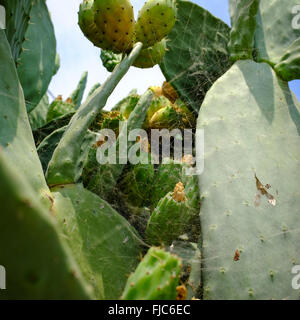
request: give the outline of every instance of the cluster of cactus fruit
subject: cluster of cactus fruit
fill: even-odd
[[[7,30],[0,30],[0,69],[6,76],[0,78],[0,222],[0,262],[7,270],[7,290],[0,292],[0,299],[178,299],[299,299],[299,292],[291,287],[291,268],[300,263],[299,246],[299,183],[295,177],[300,168],[300,103],[290,90],[287,81],[300,78],[299,47],[300,31],[291,27],[291,11],[297,0],[230,0],[231,28],[195,3],[183,0],[147,0],[135,20],[130,0],[83,0],[79,10],[79,25],[86,38],[100,48],[103,65],[112,73],[103,84],[96,84],[83,102],[88,75],[84,73],[77,87],[65,102],[60,95],[50,104],[46,92],[52,76],[57,72],[59,65],[52,22],[44,0],[0,0],[7,12]],[[137,140],[140,163],[134,164],[123,163],[120,152],[116,164],[99,164],[97,155],[104,142],[99,137],[101,129],[112,129],[116,137],[113,145],[118,151],[130,131],[143,128],[150,136],[153,129],[205,130],[204,171],[199,175],[186,174],[194,169],[195,148],[181,159],[161,157],[153,152],[154,146],[141,136]],[[167,80],[161,87],[152,86],[141,96],[134,89],[110,111],[103,110],[110,95],[130,67],[149,68],[158,63]],[[200,142],[193,135],[193,147],[201,149]],[[129,140],[125,152],[130,152],[135,142]],[[273,20],[278,11],[280,24]],[[37,52],[37,48],[48,48]]]
[[[108,70],[113,71],[113,61],[117,61],[118,54],[129,52],[133,47],[135,42],[143,42],[143,48],[141,52],[132,65],[141,68],[150,68],[161,62],[166,50],[166,41],[165,37],[169,34],[175,23],[176,19],[176,4],[174,0],[150,0],[145,3],[138,16],[137,22],[135,22],[133,7],[128,0],[116,1],[86,0],[80,5],[79,16],[79,25],[82,31],[89,40],[96,46],[103,50],[104,65],[110,55],[113,57],[108,60]],[[105,50],[111,51],[105,54]]]

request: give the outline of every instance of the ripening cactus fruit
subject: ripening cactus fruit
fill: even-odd
[[[180,273],[182,266],[182,262],[178,257],[167,252],[159,248],[151,247],[133,274],[129,277],[121,299],[126,300],[176,300],[177,294],[177,289],[179,282]]]
[[[78,23],[80,28],[88,40],[89,39],[95,46],[100,47],[102,45],[109,46],[109,42],[104,44],[104,40],[99,31],[94,21],[95,17],[93,6],[94,2],[94,0],[84,0],[80,5],[80,6],[78,14]]]
[[[62,96],[60,94],[52,103],[49,107],[47,114],[47,122],[48,122],[54,119],[72,112],[75,112],[75,106],[70,98],[65,101],[62,100]]]
[[[176,19],[176,4],[174,0],[148,0],[139,12],[135,30],[136,34],[136,41],[144,43],[144,49],[152,46],[156,43],[161,41],[165,37],[169,34],[175,23]]]
[[[175,103],[176,100],[179,99],[178,93],[176,91],[173,87],[169,82],[165,81],[162,86],[162,94],[166,97],[173,103]]]
[[[165,97],[164,96],[160,96],[158,97],[154,97],[148,109],[146,117],[144,124],[144,128],[149,128],[149,123],[154,114],[159,110],[165,107],[172,106],[171,102]]]
[[[170,192],[164,197],[159,201],[157,206],[154,210],[148,222],[146,230],[146,237],[148,242],[152,245],[171,245],[172,241],[176,240],[180,235],[184,234],[185,229],[189,222],[192,217],[188,208],[186,198],[184,187],[181,181],[175,185],[174,192]]]
[[[165,38],[148,48],[142,50],[140,54],[137,58],[133,64],[133,66],[140,68],[151,68],[162,61],[164,55],[166,51],[166,40]]]
[[[113,51],[115,53],[120,53],[129,51],[132,47],[134,42],[134,28],[135,24],[133,8],[129,0],[95,0],[93,6],[95,17],[95,22],[100,39],[100,48]]]

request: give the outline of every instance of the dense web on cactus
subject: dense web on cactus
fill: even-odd
[[[180,96],[196,114],[200,107],[207,92],[218,78],[228,70],[232,64],[224,49],[228,42],[229,28],[221,22],[213,27],[211,32],[195,33],[195,24],[199,24],[199,19],[194,18],[194,11],[187,10],[183,19],[181,33],[171,32],[169,38],[173,41],[168,41],[169,51],[161,65],[164,74],[169,82],[177,89]],[[149,188],[150,181],[137,184],[135,200],[144,199],[141,203],[133,202],[121,187],[129,188],[125,183],[128,174],[133,185],[141,173],[133,171],[132,165],[128,164],[124,169],[121,176],[117,180],[116,186],[105,200],[106,200],[134,226],[142,237],[145,251],[152,246],[145,236],[145,230],[151,214],[157,204],[151,203],[150,198],[154,189],[155,179],[148,192],[145,198],[145,189]],[[196,216],[193,221],[186,222],[186,230],[166,248],[187,260],[181,278],[182,283],[189,285],[192,289],[192,296],[200,297],[200,288],[194,288],[189,279],[191,265],[194,270],[201,271],[200,259],[196,250],[200,245],[201,238],[200,221]],[[232,260],[238,261],[243,249],[239,247],[232,251]],[[169,179],[175,180],[173,188],[183,181],[174,173],[170,172]],[[290,232],[300,232],[296,230],[285,230],[268,238],[278,237]],[[219,258],[219,256],[203,257],[202,262]],[[160,165],[154,165],[154,176],[159,170]],[[89,171],[90,176],[96,175],[97,172]],[[162,197],[173,191],[169,189]],[[220,34],[227,35],[224,40]],[[199,283],[201,278],[200,272],[198,277]],[[259,193],[257,197],[264,196]],[[100,190],[97,194],[101,195]],[[207,34],[211,35],[210,39]]]

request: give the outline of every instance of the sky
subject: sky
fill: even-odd
[[[88,81],[85,95],[93,85],[98,82],[103,83],[110,74],[102,65],[100,57],[100,49],[95,47],[89,40],[85,38],[78,25],[78,18],[77,14],[81,0],[47,0],[47,4],[53,21],[57,42],[57,52],[60,54],[61,66],[58,72],[53,78],[50,84],[50,92],[55,96],[62,94],[65,100],[76,87],[81,76],[84,71],[88,71]],[[161,85],[165,79],[159,67],[156,66],[150,69],[139,69],[132,66],[125,76],[120,82],[107,102],[105,109],[110,110],[116,103],[127,95],[132,89],[136,88],[141,95],[150,86]],[[230,25],[230,19],[228,5],[228,0],[194,0],[193,2],[208,10],[214,15]],[[290,82],[290,86],[300,100],[300,80]],[[144,4],[145,0],[130,0],[135,10],[135,16],[137,16],[138,11]]]

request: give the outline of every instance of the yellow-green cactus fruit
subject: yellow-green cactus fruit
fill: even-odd
[[[90,40],[95,46],[100,47],[103,45],[103,38],[100,34],[96,25],[94,21],[94,10],[93,8],[94,0],[85,0],[80,4],[80,8],[78,13],[78,17],[79,21],[78,22],[79,26],[86,38]],[[108,46],[108,43],[106,43],[105,46]]]
[[[132,48],[134,40],[134,30],[135,24],[133,8],[129,0],[94,0],[94,6],[95,22],[99,33],[101,37],[102,42],[100,47],[106,50],[110,50],[116,53],[127,52]]]
[[[162,60],[166,51],[166,39],[164,38],[153,46],[142,50],[140,54],[137,58],[133,64],[133,66],[140,68],[151,68],[157,64],[159,64]]]
[[[176,2],[173,0],[148,0],[144,5],[138,14],[138,18],[135,29],[136,33],[136,41],[144,43],[144,48],[152,47],[155,43],[159,42],[169,34],[173,27],[175,23],[176,19]]]

